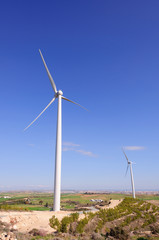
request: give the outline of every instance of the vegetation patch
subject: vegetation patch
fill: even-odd
[[[84,213],[84,218],[79,219],[78,213],[74,213],[69,216],[65,217],[60,221],[54,216],[50,219],[50,226],[55,229],[56,229],[58,233],[67,233],[75,235],[79,235],[81,237],[86,234],[91,238],[93,232],[94,234],[93,236],[101,235],[101,238],[107,239],[111,238],[125,240],[129,238],[130,232],[132,236],[138,235],[139,237],[147,231],[152,232],[150,233],[158,235],[159,229],[155,224],[159,219],[159,207],[153,205],[149,203],[142,200],[130,198],[125,198],[118,206],[113,209],[102,209],[95,213]]]

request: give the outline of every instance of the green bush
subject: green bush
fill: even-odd
[[[50,227],[54,228],[55,229],[59,232],[60,232],[60,223],[58,219],[53,215],[51,219],[49,219],[49,223]]]
[[[79,215],[79,213],[75,212],[77,213],[74,213],[70,214],[70,219],[71,217],[70,222],[70,223],[78,221]]]
[[[61,221],[60,231],[63,233],[66,233],[67,232],[67,228],[71,221],[70,222],[70,217],[66,217],[68,216],[64,217]]]
[[[86,216],[85,218],[80,220],[77,225],[76,230],[76,232],[81,233],[85,232],[84,231],[84,228],[88,222],[88,218]]]
[[[59,232],[65,233],[68,232],[68,226],[72,223],[78,221],[79,215],[78,213],[74,213],[70,214],[70,216],[66,216],[63,218],[62,218],[61,222],[54,216],[49,220],[50,224],[51,227],[56,229]]]

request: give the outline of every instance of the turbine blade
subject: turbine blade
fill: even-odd
[[[62,96],[62,100],[63,99],[77,105],[88,111],[88,110],[79,104],[75,102],[73,102],[73,101],[66,98],[67,97]]]
[[[57,91],[55,83],[49,71],[44,59],[40,49],[39,50],[40,54],[44,65],[48,75],[50,81],[52,86],[55,93],[57,93]]]
[[[127,160],[127,161],[129,165],[129,161],[127,156],[123,148],[122,147],[123,154],[124,152],[125,157]]]
[[[45,111],[54,101],[55,100],[55,96],[50,102],[40,114],[23,130],[25,131],[27,129],[39,118]]]
[[[126,176],[128,171],[129,165],[128,163],[125,175]]]

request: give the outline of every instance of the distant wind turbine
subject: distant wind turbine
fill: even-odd
[[[50,102],[40,114],[23,130],[25,130],[31,126],[46,110],[55,100],[57,97],[58,101],[57,121],[56,146],[55,151],[55,168],[54,187],[54,203],[53,210],[56,211],[60,211],[60,205],[61,185],[61,166],[62,146],[62,99],[75,104],[87,110],[79,104],[72,101],[63,96],[63,92],[61,90],[57,91],[57,89],[53,79],[48,69],[42,54],[40,50],[39,50],[42,60],[46,70],[51,84],[54,91],[54,96],[52,100]]]
[[[131,182],[132,188],[132,195],[134,199],[135,197],[135,192],[134,181],[132,167],[132,163],[134,162],[129,161],[127,156],[125,152],[124,153],[124,149],[122,149],[123,152],[127,161],[127,164],[126,175],[129,167],[130,167]]]

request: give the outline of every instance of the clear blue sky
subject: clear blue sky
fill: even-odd
[[[0,160],[1,164],[0,185],[0,190],[23,188],[38,188],[53,189],[57,107],[57,102],[52,105],[38,121],[25,132],[23,130],[45,107],[50,101],[54,94],[38,51],[40,47],[58,89],[62,90],[65,96],[89,109],[89,113],[69,102],[63,102],[63,146],[62,171],[62,189],[98,189],[107,190],[111,189],[130,190],[130,178],[129,173],[125,178],[126,161],[121,150],[121,146],[131,146],[131,152],[128,147],[126,152],[130,160],[137,163],[133,166],[136,189],[159,189],[159,179],[158,175],[159,165],[159,33],[159,1],[137,0],[133,1],[121,0],[108,1],[102,0],[70,1],[33,1],[1,1],[0,16],[0,106],[1,111],[0,118]]]

